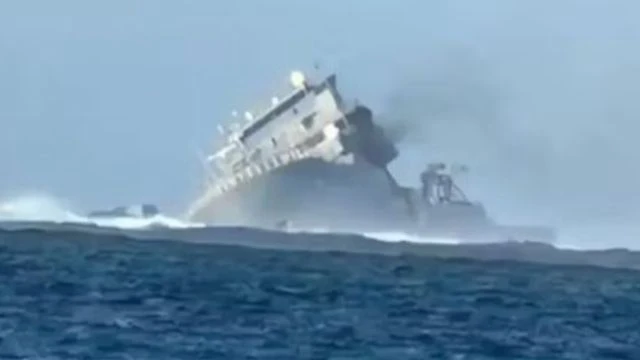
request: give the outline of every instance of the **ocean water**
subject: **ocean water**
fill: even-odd
[[[26,232],[0,232],[0,359],[358,359],[640,359],[640,273],[628,270],[609,270],[592,267],[534,265],[525,263],[435,259],[426,257],[367,255],[327,252],[282,251],[164,241],[137,241],[119,237],[30,231]]]

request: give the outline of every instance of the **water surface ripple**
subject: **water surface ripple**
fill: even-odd
[[[346,359],[640,359],[640,273],[627,270],[609,270],[587,267],[549,266],[510,262],[484,262],[468,260],[441,260],[423,257],[275,251],[215,245],[200,245],[168,242],[106,241],[90,238],[69,240],[57,235],[43,234],[19,241],[6,234],[0,237],[0,359]]]

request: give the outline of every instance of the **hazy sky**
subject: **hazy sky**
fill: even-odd
[[[388,122],[401,121],[411,128],[403,156],[393,168],[403,183],[415,180],[416,161],[423,164],[431,155],[468,163],[473,171],[463,180],[470,193],[503,218],[516,220],[552,220],[573,226],[640,223],[640,168],[639,155],[640,87],[640,6],[633,0],[464,1],[438,0],[394,1],[297,0],[253,1],[36,1],[0,1],[0,195],[5,197],[36,190],[52,194],[85,208],[148,201],[176,211],[183,208],[198,188],[200,171],[195,148],[205,149],[218,121],[229,119],[229,113],[268,100],[275,89],[282,89],[291,68],[309,68],[316,62],[343,75],[338,79],[346,93],[370,104]]]

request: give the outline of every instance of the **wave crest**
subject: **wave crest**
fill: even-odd
[[[186,222],[179,219],[164,215],[158,215],[147,218],[137,218],[121,217],[94,219],[80,214],[72,210],[70,206],[61,200],[49,195],[26,195],[0,201],[0,221],[37,222],[66,223],[80,224],[123,229],[142,229],[154,227],[183,228],[201,227],[205,224],[192,223]]]

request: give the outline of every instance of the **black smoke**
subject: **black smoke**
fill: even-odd
[[[422,164],[430,159],[465,162],[472,171],[464,181],[474,196],[485,202],[491,211],[508,220],[553,223],[577,238],[573,242],[632,245],[640,231],[640,170],[638,137],[640,133],[640,55],[636,45],[640,42],[640,24],[629,16],[630,8],[640,8],[632,4],[609,6],[587,1],[562,3],[552,6],[520,6],[502,4],[492,11],[479,4],[474,26],[452,17],[463,10],[452,5],[448,14],[453,24],[445,24],[421,49],[428,53],[419,64],[403,70],[380,113],[379,120],[405,153],[419,154],[422,158],[408,160],[398,171],[415,171],[413,163]]]

